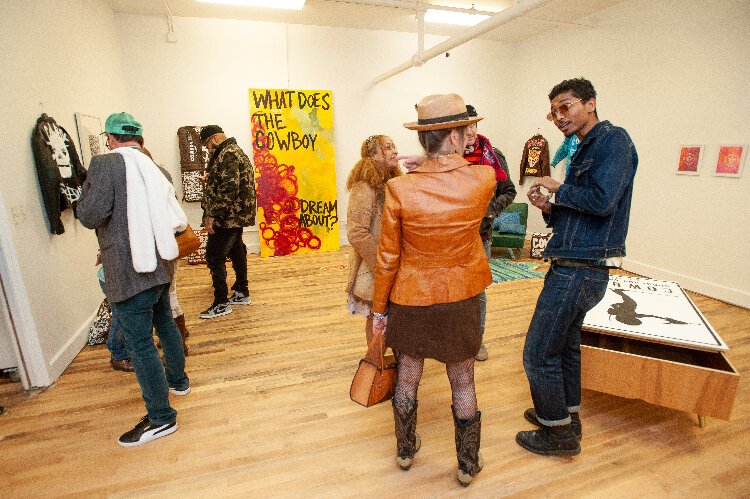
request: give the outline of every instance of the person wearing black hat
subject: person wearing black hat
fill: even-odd
[[[232,313],[232,305],[249,305],[251,301],[249,291],[247,271],[247,250],[242,238],[243,227],[255,225],[256,199],[253,164],[239,146],[234,138],[227,138],[222,128],[217,125],[207,125],[201,129],[200,140],[210,153],[202,204],[204,212],[203,225],[208,233],[205,258],[212,277],[214,292],[214,298],[210,307],[199,314],[199,318],[210,319]],[[232,289],[234,293],[228,298],[226,261],[229,256],[236,277]]]
[[[492,224],[499,215],[515,198],[517,194],[515,186],[510,178],[507,162],[502,152],[491,144],[488,138],[477,133],[477,124],[473,123],[467,126],[467,145],[464,151],[464,159],[473,164],[480,164],[492,166],[495,170],[502,169],[505,179],[498,179],[494,195],[488,206],[480,227],[480,234],[488,261],[491,257]],[[484,337],[486,317],[487,294],[483,292],[480,299],[482,335]],[[483,341],[480,349],[475,358],[479,361],[486,361],[489,355]],[[467,112],[470,117],[474,117],[478,115],[474,106],[467,104]]]

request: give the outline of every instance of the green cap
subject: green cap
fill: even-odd
[[[123,112],[111,114],[106,120],[105,125],[105,132],[115,134],[141,136],[142,134],[142,126],[131,114]]]

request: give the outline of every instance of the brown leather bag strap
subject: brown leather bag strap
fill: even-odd
[[[373,336],[368,348],[365,359],[371,362],[372,364],[377,365],[382,369],[384,368],[384,354],[386,349],[385,344],[385,334],[377,334]]]

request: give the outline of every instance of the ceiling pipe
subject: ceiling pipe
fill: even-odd
[[[163,3],[167,11],[167,24],[168,26],[167,41],[171,43],[177,43],[177,37],[174,28],[174,21],[173,14],[169,5],[166,0],[163,0]]]
[[[512,20],[522,16],[552,0],[517,0],[515,5],[496,14],[486,20],[447,40],[436,45],[420,54],[416,54],[409,60],[374,79],[372,83],[377,84],[413,67],[420,66],[431,59],[480,36]]]
[[[327,0],[339,3],[350,3],[364,6],[383,7],[389,7],[406,9],[411,10],[427,9],[456,12],[471,14],[492,15],[498,13],[496,12],[478,10],[474,8],[467,8],[435,5],[419,1],[397,0]]]
[[[424,52],[425,18],[426,9],[420,7],[420,2],[417,2],[417,13],[418,35],[418,43],[417,56],[421,57],[422,53]]]

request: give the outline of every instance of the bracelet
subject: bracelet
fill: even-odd
[[[374,312],[373,315],[374,320],[382,320],[386,318],[387,316],[387,312],[383,313]]]

